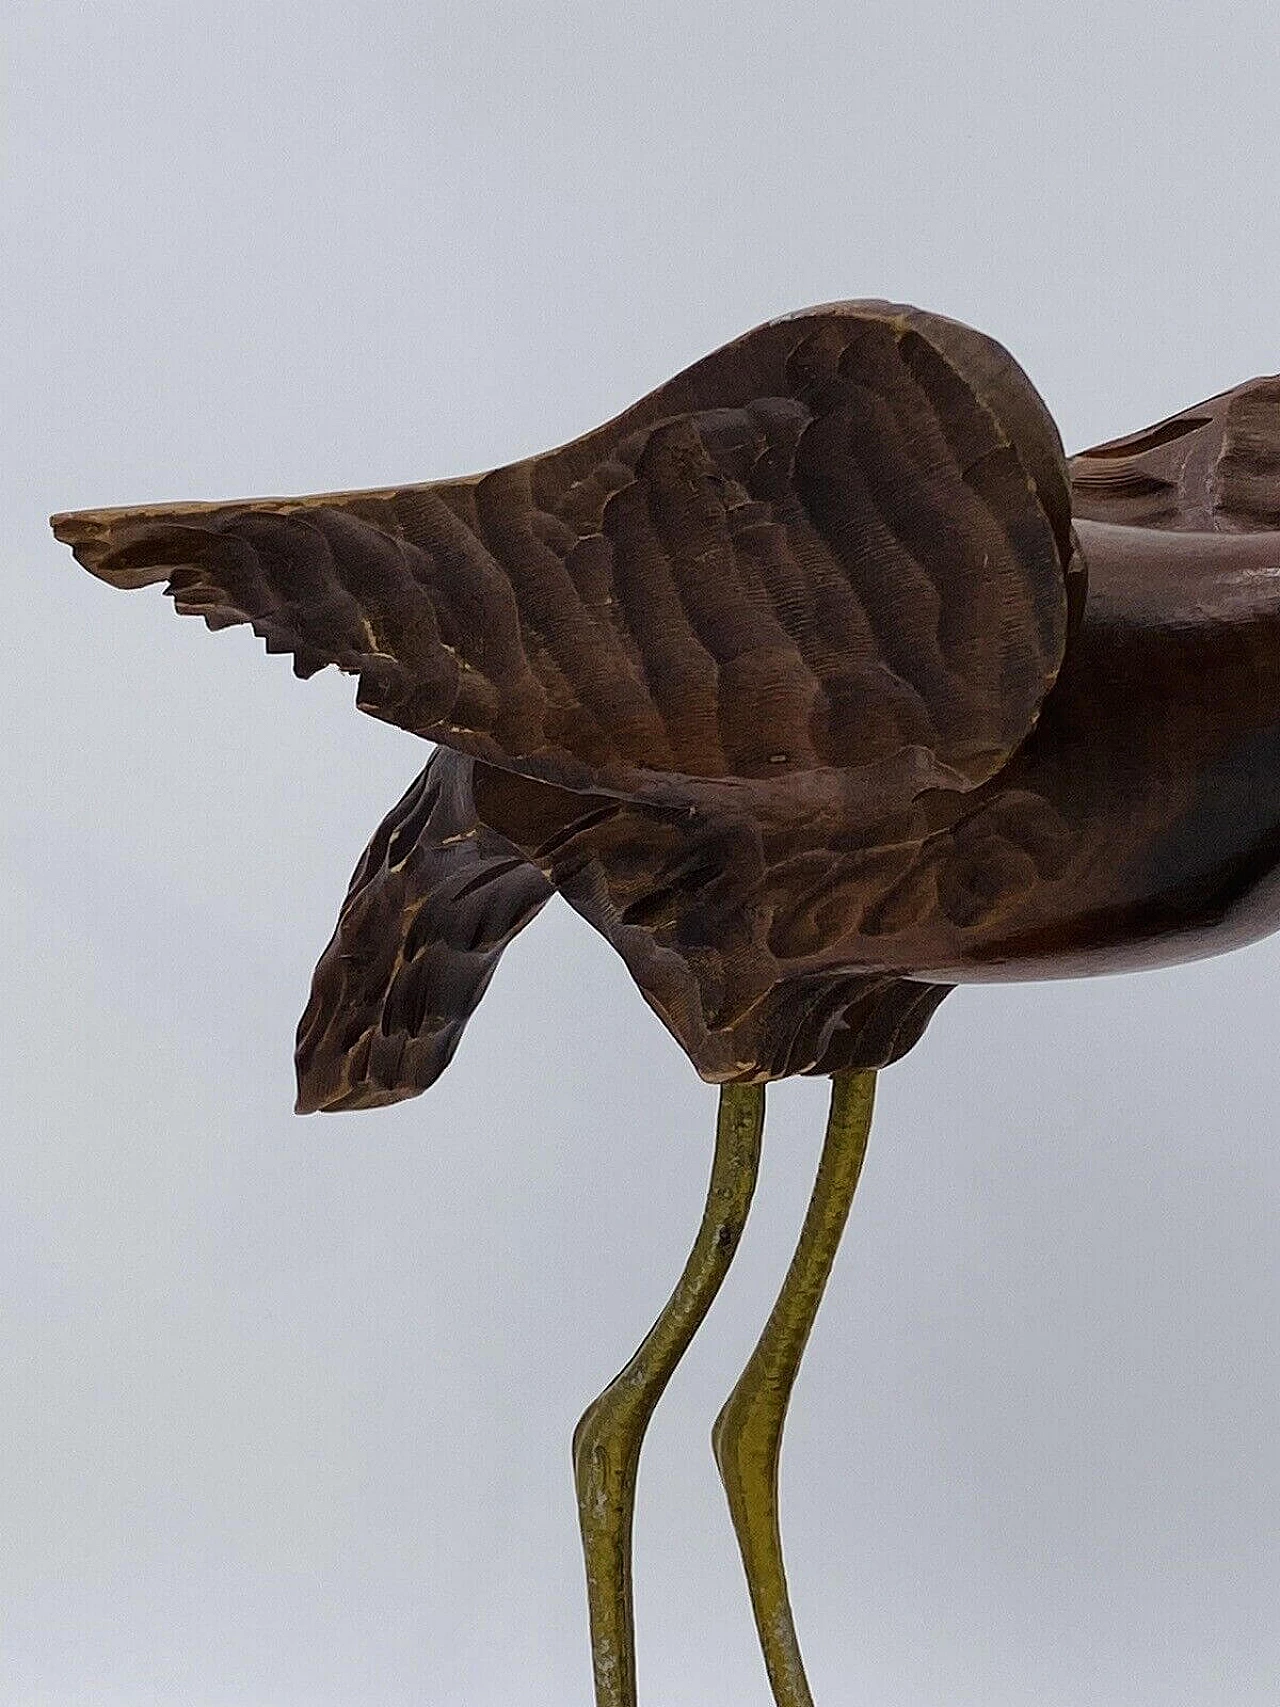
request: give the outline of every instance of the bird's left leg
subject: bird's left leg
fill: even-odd
[[[783,1562],[778,1511],[778,1476],[783,1426],[791,1391],[843,1230],[862,1165],[871,1120],[876,1074],[869,1072],[836,1074],[822,1158],[799,1242],[772,1313],[751,1358],[714,1425],[712,1440],[741,1552],[766,1667],[778,1707],[813,1707],[793,1622]]]
[[[574,1433],[573,1458],[587,1581],[597,1707],[635,1707],[635,1665],[631,1581],[631,1541],[635,1490],[642,1439],[656,1404],[717,1293],[737,1247],[745,1223],[758,1172],[764,1112],[764,1085],[728,1085],[721,1089],[714,1162],[703,1219],[676,1289],[632,1359],[586,1410]]]

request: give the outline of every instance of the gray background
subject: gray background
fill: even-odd
[[[567,1449],[572,1424],[665,1299],[702,1204],[714,1105],[603,944],[558,903],[514,946],[445,1080],[424,1099],[381,1114],[293,1118],[291,1031],[359,849],[425,757],[415,742],[353,712],[351,683],[331,673],[304,687],[245,631],[214,637],[152,595],[125,598],[81,574],[44,528],[53,508],[363,486],[482,468],[570,438],[763,317],[833,297],[890,294],[959,316],[1005,340],[1039,383],[1072,448],[1129,430],[1280,363],[1277,36],[1269,5],[755,5],[9,4],[4,211],[3,978],[1,1701],[21,1707],[337,1707],[588,1702],[587,1634]],[[795,1400],[782,1488],[791,1580],[817,1700],[901,1707],[1247,1707],[1280,1697],[1280,1480],[1278,948],[1268,945],[1166,974],[958,993],[910,1059],[886,1074],[864,1184]],[[768,1699],[706,1433],[770,1303],[809,1192],[826,1091],[807,1081],[774,1090],[757,1213],[722,1299],[657,1416],[642,1468],[636,1594],[645,1707],[735,1707]]]

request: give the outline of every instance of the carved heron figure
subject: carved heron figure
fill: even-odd
[[[1026,376],[1000,344],[947,318],[877,301],[828,305],[766,324],[700,361],[608,424],[560,448],[481,475],[405,487],[325,495],[88,511],[53,517],[54,532],[96,576],[126,589],[164,581],[176,607],[215,628],[246,622],[305,677],[332,663],[359,676],[358,707],[439,745],[360,861],[297,1034],[299,1111],[368,1108],[418,1094],[442,1072],[506,945],[556,890],[608,939],[701,1076],[722,1086],[707,1209],[677,1289],[636,1354],[580,1419],[573,1446],[599,1707],[634,1706],[630,1541],[640,1443],[654,1405],[718,1290],[739,1239],[757,1175],[766,1081],[801,1072],[835,1079],[826,1143],[799,1245],[764,1333],[712,1433],[778,1707],[811,1704],[787,1596],[776,1504],[784,1409],[857,1184],[878,1070],[906,1053],[954,985],[1071,976],[1175,962],[1236,947],[1280,926],[1280,379],[1255,380],[1143,432],[1066,461],[1054,422]]]

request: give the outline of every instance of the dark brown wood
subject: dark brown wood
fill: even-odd
[[[298,1113],[373,1107],[402,1099],[433,1083],[451,1059],[462,1029],[488,985],[504,947],[541,909],[554,891],[545,876],[477,817],[471,783],[475,762],[442,746],[379,828],[352,878],[338,928],[316,969],[311,996],[297,1031]]]
[[[360,676],[360,707],[442,745],[361,861],[298,1034],[300,1108],[351,1108],[411,1095],[439,1075],[505,944],[556,889],[617,948],[642,991],[705,1078],[723,1081],[878,1067],[902,1055],[954,984],[1107,972],[1212,954],[1272,931],[1280,915],[1280,380],[1259,380],[1066,463],[1052,418],[1009,354],[985,336],[921,311],[865,302],[830,306],[768,324],[701,361],[609,424],[563,448],[480,477],[372,492],[85,512],[53,518],[55,532],[95,574],[121,587],[164,581],[177,606],[217,627],[246,620],[304,676],[331,662]]]

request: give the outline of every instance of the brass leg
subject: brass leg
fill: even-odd
[[[777,1707],[813,1707],[793,1622],[784,1569],[778,1514],[778,1469],[785,1414],[797,1372],[843,1230],[864,1158],[874,1099],[875,1072],[837,1074],[821,1162],[798,1245],[776,1303],[755,1350],[713,1428],[712,1441],[744,1563],[757,1629]]]
[[[635,1487],[643,1435],[660,1396],[716,1296],[737,1247],[757,1180],[764,1111],[763,1085],[724,1086],[721,1090],[714,1161],[703,1220],[675,1291],[632,1359],[582,1415],[573,1438],[574,1471],[586,1568],[597,1707],[635,1707],[635,1663],[631,1582],[631,1545]]]

